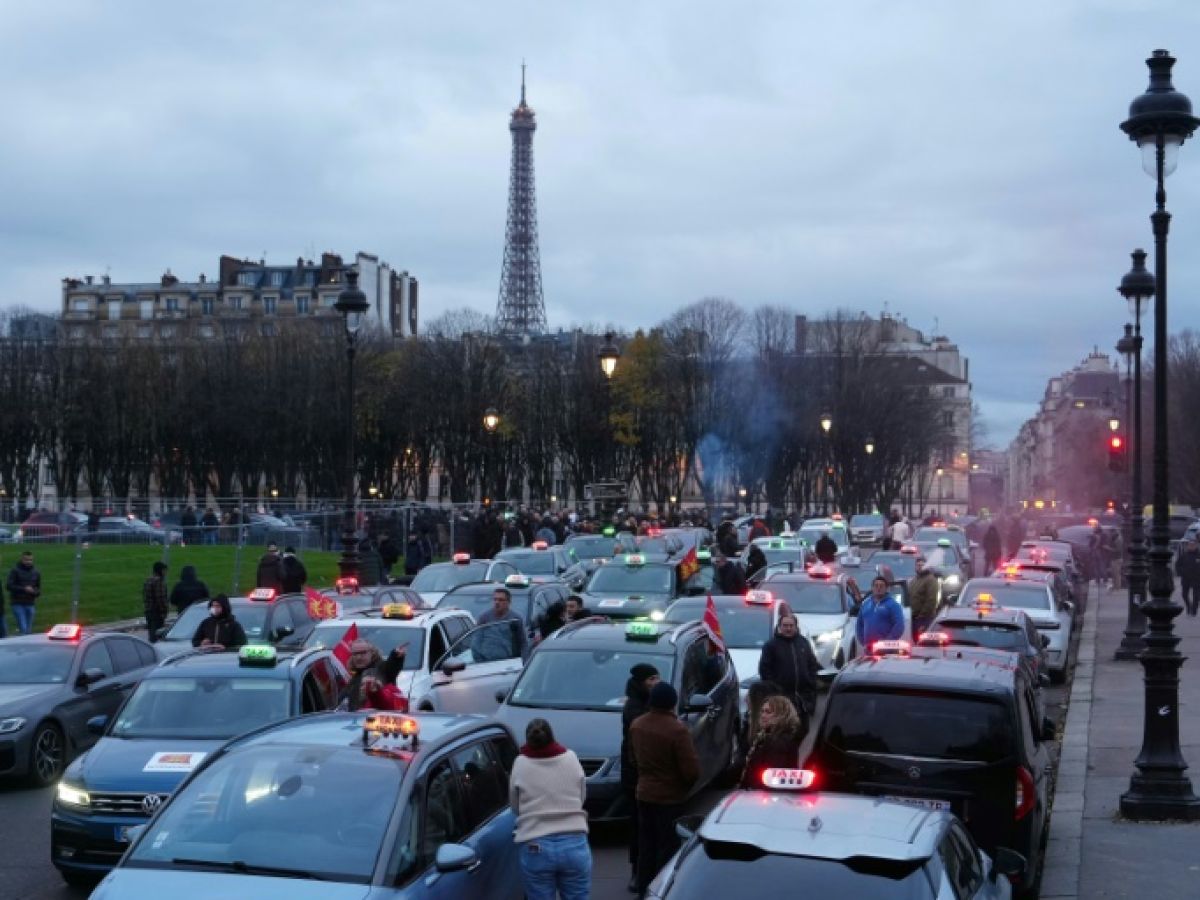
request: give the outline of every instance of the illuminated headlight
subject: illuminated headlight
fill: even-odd
[[[65,782],[60,782],[57,789],[57,799],[62,803],[66,805],[81,807],[86,807],[90,806],[90,797],[88,793],[80,788],[70,785]]]
[[[950,574],[943,579],[943,584],[949,586],[958,586],[960,583],[960,576],[955,574]]]
[[[0,719],[0,734],[7,734],[15,732],[19,730],[25,725],[27,720],[22,717],[10,717],[8,718]]]
[[[818,644],[838,643],[843,637],[843,628],[836,629],[821,633],[816,636],[815,641]]]
[[[650,620],[654,622],[662,622],[665,618],[665,613],[659,610],[652,610],[649,616]]]

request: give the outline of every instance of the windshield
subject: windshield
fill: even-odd
[[[935,542],[941,539],[948,539],[953,543],[964,548],[967,547],[968,542],[965,533],[960,531],[941,528],[927,527],[921,527],[916,530],[912,539],[917,542]]]
[[[804,885],[804,895],[810,897],[841,897],[856,900],[925,900],[932,896],[928,879],[923,870],[924,860],[894,860],[855,855],[843,861],[796,855],[768,853],[751,844],[699,840],[683,857],[671,883],[671,895],[685,897],[732,897],[745,895],[747,885],[753,885],[756,896],[780,897],[796,895],[796,885]],[[797,840],[797,854],[803,845]]]
[[[484,562],[472,562],[460,565],[452,563],[435,564],[424,568],[414,578],[410,587],[419,592],[444,592],[462,584],[482,581],[486,579],[488,564]]]
[[[836,750],[854,753],[894,755],[996,763],[1012,754],[1012,741],[1004,705],[989,699],[928,691],[915,692],[901,691],[847,690],[833,693],[822,730],[825,742]]]
[[[804,541],[811,547],[815,547],[818,540],[824,535],[828,535],[840,549],[848,546],[848,534],[846,528],[829,528],[801,528],[796,535],[797,539]]]
[[[876,553],[869,558],[868,562],[875,567],[886,566],[890,569],[895,580],[908,580],[916,575],[917,554],[887,553]]]
[[[177,677],[147,679],[139,685],[121,711],[111,731],[111,736],[123,738],[168,738],[227,739],[266,724],[289,718],[289,681],[283,679],[221,676],[217,677]]]
[[[210,614],[207,602],[198,602],[187,607],[168,632],[165,639],[171,641],[191,641],[201,622]],[[234,610],[234,617],[243,626],[248,642],[263,637],[267,612],[270,604],[265,602],[257,605],[239,605]]]
[[[928,566],[933,568],[948,567],[954,567],[958,565],[958,560],[953,549],[935,545],[919,545]]]
[[[578,558],[587,559],[610,558],[614,554],[615,538],[602,537],[589,538],[576,540],[568,539],[565,546],[575,553]]]
[[[667,541],[663,538],[639,537],[635,542],[636,552],[648,554],[654,554],[669,555],[671,551],[670,547]]]
[[[860,514],[852,517],[850,521],[851,527],[866,527],[879,526],[883,525],[883,517],[880,515]]]
[[[1051,603],[1048,591],[1044,584],[1032,584],[1027,587],[1018,584],[986,585],[968,583],[958,600],[958,606],[972,606],[982,593],[990,594],[995,605],[1008,608],[1035,610],[1051,610]]]
[[[717,615],[726,645],[732,649],[757,649],[762,647],[771,636],[774,606],[767,604],[751,604],[739,602],[717,604]],[[697,598],[676,601],[666,612],[665,622],[677,624],[701,620],[706,607],[706,600]]]
[[[553,650],[543,649],[533,655],[513,690],[508,702],[515,706],[620,711],[625,701],[625,690],[631,667],[638,663],[649,663],[655,667],[664,681],[670,684],[674,663],[674,656],[625,650]],[[586,671],[587,678],[579,677],[579,673]]]
[[[943,632],[950,636],[952,643],[1017,652],[1025,651],[1027,645],[1024,630],[1014,626],[982,622],[967,623],[942,621],[935,623],[931,630]]]
[[[358,638],[368,641],[378,649],[384,659],[398,646],[407,645],[402,671],[419,671],[423,665],[424,630],[415,626],[385,626],[369,620],[356,620]],[[317,625],[304,643],[305,647],[321,646],[334,649],[341,640],[350,625],[344,621],[329,621]]]
[[[672,569],[664,566],[627,566],[618,562],[605,565],[594,573],[586,589],[588,593],[643,594],[670,594],[672,590]]]
[[[77,644],[73,643],[52,644],[13,642],[0,642],[0,684],[44,684],[63,683],[67,680]]]
[[[356,741],[355,747],[303,746],[281,744],[253,745],[234,752],[198,773],[151,822],[147,831],[126,859],[130,867],[254,872],[258,868],[267,869],[262,874],[307,874],[327,880],[369,884],[402,780],[396,762],[364,753]],[[254,890],[243,884],[243,891],[252,894]]]
[[[496,558],[502,559],[511,564],[520,572],[527,575],[552,575],[557,574],[553,553],[542,551],[536,551],[509,555],[502,555]]]
[[[480,615],[493,609],[492,599],[494,588],[489,587],[486,591],[472,590],[454,591],[443,596],[436,604],[437,609],[462,609],[469,612],[477,622]],[[524,620],[528,619],[530,596],[529,591],[520,591],[509,589],[511,594],[511,611]]]
[[[767,590],[777,599],[787,603],[790,609],[797,615],[810,614],[837,615],[845,612],[842,587],[836,582],[808,581],[784,581],[770,578],[762,587]]]

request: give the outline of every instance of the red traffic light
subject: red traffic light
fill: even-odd
[[[1123,446],[1123,440],[1121,436],[1117,435],[1112,435],[1109,442],[1111,450],[1120,450]]]

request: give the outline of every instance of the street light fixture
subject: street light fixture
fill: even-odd
[[[489,407],[485,412],[482,420],[484,429],[489,433],[493,433],[498,429],[501,419],[500,415],[494,407]]]
[[[875,450],[875,442],[873,437],[869,436],[866,439],[864,448],[866,453],[869,455],[873,454]]]
[[[369,306],[366,296],[357,286],[358,273],[352,269],[345,272],[346,286],[339,295],[334,307],[343,317],[345,329],[348,379],[348,392],[346,428],[346,509],[344,514],[342,539],[343,551],[338,563],[341,577],[348,578],[358,577],[358,556],[356,550],[355,519],[355,396],[354,369],[357,335]]]
[[[617,366],[620,355],[620,351],[614,342],[614,336],[612,332],[608,332],[605,336],[605,343],[600,349],[598,356],[601,368],[606,378],[611,379]]]
[[[822,429],[827,435],[830,432],[833,422],[831,414],[827,412],[821,414],[819,422]]]
[[[1179,670],[1183,662],[1172,622],[1183,610],[1172,599],[1174,580],[1170,568],[1171,556],[1169,523],[1167,261],[1166,247],[1170,218],[1165,206],[1164,180],[1175,168],[1179,148],[1200,124],[1187,97],[1174,89],[1170,74],[1175,61],[1166,50],[1155,50],[1147,61],[1150,72],[1149,88],[1130,103],[1130,116],[1120,127],[1142,150],[1143,167],[1156,181],[1156,208],[1150,217],[1155,241],[1154,422],[1153,515],[1150,533],[1149,599],[1141,608],[1149,622],[1144,640],[1147,647],[1139,656],[1144,672],[1144,701],[1143,742],[1127,792],[1119,800],[1123,816],[1134,820],[1200,819],[1200,798],[1194,793],[1179,744]]]
[[[1115,417],[1109,417],[1108,424],[1111,432],[1117,432],[1120,427],[1120,420]]]

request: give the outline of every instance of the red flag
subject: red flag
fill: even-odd
[[[711,594],[709,594],[702,620],[703,626],[709,641],[713,649],[725,652],[726,647],[715,605]]]
[[[357,623],[352,623],[332,651],[334,656],[342,663],[343,667],[348,667],[348,663],[351,655],[351,644],[358,639],[358,634]]]
[[[316,620],[326,619],[331,617],[328,612],[327,598],[319,592],[308,586],[305,586],[304,591],[307,603],[307,612],[310,618]]]
[[[683,583],[688,581],[699,571],[700,567],[695,546],[693,544],[678,565],[680,582]]]

